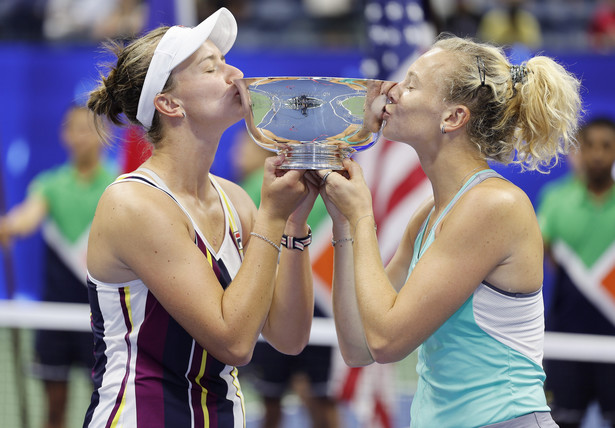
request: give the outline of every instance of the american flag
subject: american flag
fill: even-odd
[[[420,166],[417,155],[410,146],[382,138],[370,149],[357,155],[357,159],[363,168],[365,176],[371,188],[381,250],[384,262],[388,262],[398,246],[400,237],[411,215],[422,201],[431,194],[431,188]],[[367,31],[371,43],[361,67],[366,77],[371,78],[396,81],[402,80],[410,64],[432,44],[436,32],[426,18],[422,2],[418,0],[370,0],[366,5],[365,12]]]
[[[373,147],[357,155],[356,159],[361,165],[371,190],[382,258],[385,264],[392,258],[411,215],[431,193],[431,186],[421,168],[416,153],[410,146],[381,138]],[[362,73],[368,78],[397,81],[402,80],[410,64],[431,45],[435,36],[435,31],[425,15],[425,8],[420,0],[369,0],[365,7],[365,16],[370,46],[362,64]],[[373,364],[366,367],[349,369],[341,388],[341,397],[349,402],[357,410],[361,427],[393,427],[396,400],[394,366]]]

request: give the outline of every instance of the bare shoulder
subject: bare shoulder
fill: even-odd
[[[532,292],[539,288],[542,280],[542,267],[543,247],[541,235],[533,206],[529,198],[522,189],[507,181],[499,179],[489,179],[471,189],[458,203],[448,220],[448,225],[453,230],[460,242],[474,242],[473,249],[464,249],[463,251],[474,253],[477,263],[488,262],[492,267],[485,272],[484,278],[497,287],[510,292]]]
[[[105,219],[111,221],[119,221],[131,223],[134,221],[139,222],[145,217],[150,221],[156,221],[157,219],[168,218],[169,215],[182,214],[181,210],[177,204],[171,197],[161,190],[139,182],[121,182],[108,187],[103,194],[99,202],[97,210],[97,214],[104,214]]]
[[[472,188],[462,199],[458,205],[460,209],[471,210],[476,221],[483,221],[487,218],[495,220],[514,219],[518,219],[520,214],[530,215],[534,218],[534,211],[533,206],[529,198],[523,190],[509,181],[498,178],[491,178]]]
[[[194,232],[190,222],[179,206],[165,193],[160,190],[138,182],[121,182],[107,188],[100,199],[91,228],[88,250],[88,270],[98,279],[108,282],[126,281],[134,278],[136,274],[130,272],[133,258],[137,254],[145,256],[154,246],[153,241],[166,239],[172,237],[176,239],[186,238],[187,242],[192,242]]]
[[[510,182],[497,178],[491,178],[468,190],[453,207],[443,220],[436,235],[446,237],[447,245],[451,251],[467,252],[466,243],[474,242],[473,251],[483,252],[478,257],[495,257],[498,263],[508,258],[519,247],[518,243],[523,237],[534,236],[540,237],[532,204],[526,194],[519,188]]]

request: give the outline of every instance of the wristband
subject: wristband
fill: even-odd
[[[302,238],[298,238],[290,236],[283,234],[281,242],[281,245],[289,249],[296,249],[302,251],[311,244],[312,240],[312,231],[310,226],[308,224],[308,235]]]

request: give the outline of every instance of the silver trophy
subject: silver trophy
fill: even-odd
[[[285,154],[286,159],[281,169],[342,169],[342,159],[370,147],[376,142],[380,132],[382,110],[387,102],[386,93],[393,83],[387,81],[368,79],[320,77],[256,77],[235,80],[244,107],[247,130],[257,144],[267,150]]]

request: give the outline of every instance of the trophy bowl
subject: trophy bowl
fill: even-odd
[[[286,158],[280,169],[342,169],[342,159],[372,146],[377,141],[382,123],[382,111],[387,101],[386,92],[394,82],[370,79],[321,77],[256,77],[238,79],[234,81],[239,90],[245,114],[245,120],[248,133],[259,146],[270,151],[285,154]]]

